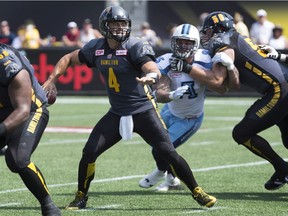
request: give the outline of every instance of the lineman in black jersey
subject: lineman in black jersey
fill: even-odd
[[[275,170],[274,174],[271,177],[264,185],[267,190],[273,190],[279,188],[288,182],[288,163],[283,160],[272,148],[266,139],[260,136],[259,133],[275,125],[279,127],[281,134],[282,141],[285,147],[288,148],[288,86],[285,71],[282,71],[280,65],[275,61],[267,57],[266,53],[261,50],[257,45],[252,43],[251,39],[242,35],[235,31],[232,16],[222,11],[217,11],[212,13],[205,19],[202,30],[201,42],[203,46],[209,50],[213,57],[212,61],[220,62],[227,67],[227,70],[235,68],[234,63],[239,72],[240,82],[245,85],[253,89],[262,95],[247,111],[244,117],[233,129],[233,137],[236,142],[243,145],[254,154],[266,160],[271,163]],[[193,67],[189,74],[194,77],[202,77],[202,81],[207,79],[212,80],[216,80],[214,76],[198,70]],[[202,76],[206,75],[209,77]]]
[[[187,163],[175,150],[169,138],[168,133],[160,119],[152,101],[148,99],[147,85],[151,85],[157,81],[161,75],[159,70],[155,62],[154,51],[148,42],[144,42],[138,38],[130,37],[131,25],[131,21],[127,12],[123,8],[116,6],[105,8],[99,18],[99,23],[101,32],[105,38],[91,40],[81,49],[72,52],[62,57],[51,74],[48,79],[43,85],[44,90],[51,90],[58,77],[62,75],[67,70],[68,66],[78,64],[85,64],[90,67],[95,67],[101,72],[105,79],[107,91],[111,107],[109,111],[103,116],[95,126],[83,150],[82,157],[79,164],[78,177],[78,190],[74,200],[65,208],[72,210],[85,208],[88,197],[87,195],[90,184],[94,177],[95,173],[95,161],[102,153],[122,139],[127,139],[131,137],[133,131],[139,134],[148,144],[153,146],[159,153],[172,167],[178,177],[185,183],[192,193],[192,197],[201,205],[208,207],[212,207],[216,202],[216,198],[207,194],[198,186],[193,177],[191,169]]]
[[[4,146],[8,146],[5,155],[6,163],[11,172],[18,173],[24,183],[34,196],[37,198],[41,205],[42,215],[49,216],[60,216],[61,212],[54,204],[49,194],[44,178],[39,169],[30,159],[31,155],[36,148],[41,138],[49,119],[49,113],[47,109],[47,99],[44,91],[34,76],[34,70],[27,58],[15,49],[7,45],[0,43],[0,149]]]

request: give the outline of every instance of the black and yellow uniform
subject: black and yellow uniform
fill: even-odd
[[[142,73],[141,66],[148,61],[155,60],[153,48],[147,43],[137,38],[130,37],[125,41],[115,50],[109,48],[106,39],[96,39],[91,41],[82,48],[79,53],[79,60],[90,67],[96,67],[101,73],[105,79],[107,91],[111,107],[107,114],[103,116],[94,128],[83,150],[83,155],[80,163],[78,177],[78,189],[86,194],[89,188],[90,183],[94,177],[95,163],[96,159],[105,151],[121,140],[121,136],[119,132],[119,125],[121,116],[127,116],[131,115],[133,119],[134,131],[140,135],[147,143],[155,148],[159,153],[173,168],[179,177],[192,191],[197,185],[193,176],[191,170],[186,162],[175,150],[154,106],[152,102],[147,96],[145,89],[136,79],[136,77],[142,77]]]
[[[288,164],[272,149],[267,141],[263,137],[259,136],[260,132],[274,125],[278,126],[281,132],[282,140],[286,148],[288,148],[288,88],[285,71],[281,69],[280,65],[274,60],[266,58],[266,54],[258,48],[258,46],[252,43],[250,39],[241,35],[234,30],[233,30],[215,35],[210,41],[209,50],[212,55],[219,51],[229,48],[233,49],[235,52],[235,59],[234,63],[238,70],[241,84],[245,85],[256,91],[262,95],[247,111],[244,117],[233,129],[233,137],[236,142],[243,145],[255,154],[269,161],[273,166],[275,170],[274,179],[282,179],[283,181],[288,174]]]
[[[51,205],[54,209],[54,205],[51,199],[43,176],[40,171],[34,163],[30,161],[31,154],[33,153],[37,146],[47,125],[49,118],[49,113],[46,107],[47,105],[47,98],[44,91],[38,82],[34,75],[34,70],[28,59],[14,48],[4,44],[0,44],[0,123],[4,121],[14,110],[13,104],[11,104],[10,98],[8,92],[9,84],[17,74],[24,70],[28,71],[32,85],[30,90],[32,93],[30,115],[28,119],[13,130],[0,137],[0,147],[8,146],[8,147],[5,153],[5,157],[7,165],[12,172],[19,174],[24,183],[27,187],[39,201],[42,207],[42,213],[46,215],[44,208],[45,205]]]

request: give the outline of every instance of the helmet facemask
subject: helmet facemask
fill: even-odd
[[[197,28],[192,25],[188,24],[182,24],[176,28],[172,36],[171,41],[171,47],[174,55],[179,58],[184,59],[191,57],[197,50],[199,47],[199,41],[200,41],[199,37],[199,33],[197,29]]]
[[[209,27],[210,28],[202,29],[200,32],[200,42],[201,46],[205,49],[208,49],[210,40],[214,35],[213,29]]]
[[[99,27],[100,31],[105,38],[116,40],[116,41],[121,42],[125,41],[130,36],[131,28],[131,20],[129,17],[129,15],[126,10],[125,11],[122,7],[116,6],[110,6],[112,7],[107,7],[101,14],[99,18]]]
[[[174,55],[179,58],[184,59],[191,57],[197,50],[198,48],[197,43],[199,43],[195,40],[181,37],[172,37],[171,45],[173,52]]]
[[[131,29],[129,25],[129,22],[124,20],[123,21],[117,20],[118,21],[114,21],[106,22],[107,34],[107,38],[113,39],[119,42],[125,41],[130,35]]]

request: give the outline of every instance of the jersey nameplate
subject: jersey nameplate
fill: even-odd
[[[117,56],[122,55],[127,55],[127,50],[116,50],[116,55],[119,55]]]

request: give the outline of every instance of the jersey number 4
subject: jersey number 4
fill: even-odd
[[[109,68],[108,80],[108,84],[109,88],[114,88],[115,92],[120,92],[120,85],[117,80],[117,76],[116,78],[114,71],[113,72],[113,68]]]

